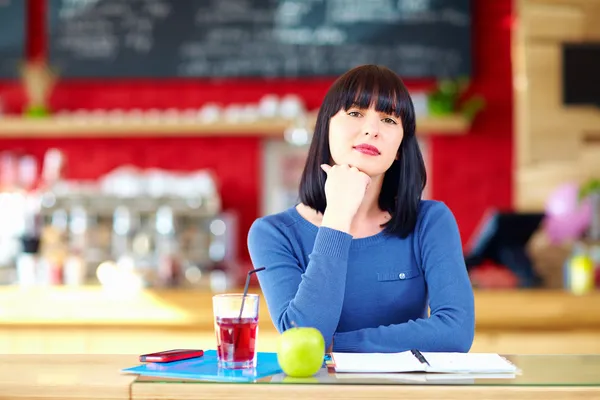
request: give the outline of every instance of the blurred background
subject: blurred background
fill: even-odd
[[[335,78],[354,66],[371,63],[387,65],[403,78],[411,93],[418,118],[417,132],[430,176],[424,197],[445,202],[457,217],[467,265],[475,291],[477,333],[472,350],[505,353],[600,353],[600,117],[600,0],[0,0],[0,353],[145,353],[174,348],[215,348],[211,296],[216,293],[240,291],[251,266],[246,246],[247,230],[257,217],[283,210],[297,203],[297,188],[320,101]],[[262,301],[259,350],[274,351],[276,332]],[[254,278],[250,292],[261,293]]]

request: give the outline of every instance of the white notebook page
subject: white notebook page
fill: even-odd
[[[333,359],[335,363],[335,368],[336,372],[410,372],[419,371],[423,372],[425,365],[421,363],[415,358],[411,352],[403,352],[401,353],[333,353]]]
[[[461,373],[515,373],[518,369],[498,354],[490,353],[436,353],[422,352],[423,355],[430,365],[421,364],[411,351],[397,353],[333,353],[333,359],[335,363],[335,371],[339,373],[347,372],[352,373],[383,373],[416,372]]]
[[[512,379],[516,378],[516,373],[432,373],[413,372],[409,373],[335,373],[335,379],[368,380],[389,380],[405,382],[449,382],[458,383],[473,382],[477,379]]]
[[[423,352],[422,354],[432,367],[428,367],[428,372],[483,373],[513,373],[517,370],[512,364],[497,354],[491,353],[437,353]]]

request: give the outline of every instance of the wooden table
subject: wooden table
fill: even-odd
[[[135,376],[119,374],[120,369],[138,364],[137,356],[129,355],[27,355],[0,355],[0,399],[130,399],[131,384],[135,381]]]
[[[170,382],[148,378],[140,379],[134,375],[124,375],[119,372],[122,368],[137,365],[137,356],[127,355],[10,355],[0,357],[0,399],[210,399],[236,399],[253,400],[318,398],[323,399],[426,399],[435,398],[458,399],[543,399],[547,400],[566,399],[600,399],[600,355],[574,356],[506,356],[524,371],[514,379],[482,379],[442,384],[425,382],[417,383],[385,378],[375,379],[339,379],[324,369],[316,377],[305,380],[292,380],[280,374],[255,383],[243,384],[230,384],[195,382]]]

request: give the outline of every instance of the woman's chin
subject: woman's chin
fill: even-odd
[[[364,162],[362,163],[351,164],[362,172],[366,174],[370,177],[373,178],[382,175],[386,172],[386,170],[380,167],[374,166]]]
[[[356,168],[362,172],[368,175],[372,178],[386,173],[387,169],[385,166],[382,166],[380,160],[370,159],[365,159],[362,157],[349,157],[338,162],[334,160],[335,164],[340,165],[349,165]]]

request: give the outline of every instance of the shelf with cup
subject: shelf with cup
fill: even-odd
[[[166,119],[150,120],[119,118],[107,118],[103,119],[75,117],[66,118],[62,117],[38,119],[11,117],[0,118],[0,138],[50,138],[54,137],[67,138],[106,137],[133,137],[208,136],[257,136],[274,137],[281,136],[287,127],[291,125],[292,121],[280,118],[273,118],[250,121],[230,122],[219,120],[208,123],[197,122],[192,120],[170,120]]]
[[[196,137],[200,136],[211,137],[248,137],[252,136],[277,138],[283,136],[285,130],[293,126],[298,122],[282,118],[275,118],[233,121],[219,120],[205,123],[190,119],[160,118],[155,120],[123,117],[104,118],[75,116],[71,117],[52,117],[36,119],[23,118],[15,116],[0,117],[0,138],[51,138],[122,137]],[[458,114],[438,117],[426,117],[417,119],[417,130],[419,134],[454,135],[462,135],[468,132],[471,122]],[[310,114],[307,120],[306,127],[314,126],[315,114]]]

